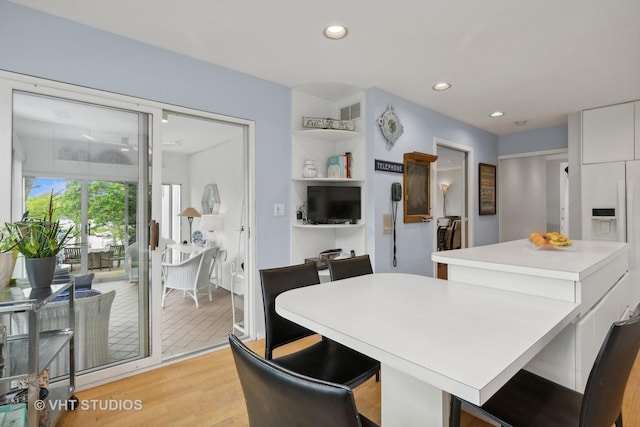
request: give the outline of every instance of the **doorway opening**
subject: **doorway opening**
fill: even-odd
[[[162,155],[163,159],[162,227],[160,236],[166,247],[163,256],[163,279],[169,283],[174,272],[193,270],[194,275],[206,274],[209,279],[208,284],[196,285],[197,309],[194,299],[174,290],[167,293],[162,311],[162,360],[168,360],[225,343],[227,334],[234,330],[234,323],[243,325],[245,318],[244,275],[238,274],[240,269],[248,268],[245,257],[246,234],[244,230],[246,217],[248,132],[246,126],[202,116],[166,110],[163,115],[166,119],[163,125]],[[218,248],[210,264],[203,252],[213,247]],[[199,265],[190,258],[200,256],[206,261]],[[189,208],[191,213],[186,218],[184,212]]]
[[[568,156],[565,151],[554,150],[549,152],[529,153],[515,156],[503,157],[499,159],[499,218],[500,242],[527,238],[531,232],[537,231],[542,232],[568,230],[569,209]]]
[[[473,188],[473,176],[469,172],[469,167],[471,163],[472,151],[470,147],[435,138],[437,159],[435,170],[435,186],[436,202],[434,208],[436,221],[435,246],[437,251],[465,248],[472,245],[472,222],[469,217],[472,204],[469,188]],[[436,277],[444,279],[448,277],[446,264],[437,264],[434,270]]]

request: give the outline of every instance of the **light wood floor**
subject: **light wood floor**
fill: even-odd
[[[139,426],[246,426],[248,422],[241,388],[230,351],[226,348],[210,354],[98,387],[77,393],[78,398],[88,406],[99,408],[93,400],[101,401],[104,407],[108,407],[110,401],[140,400],[142,404],[142,410],[85,410],[81,408],[68,414],[61,425],[66,427],[91,425],[106,426],[134,425]],[[640,427],[640,355],[636,360],[625,394],[623,414],[625,427]],[[356,389],[355,394],[359,411],[374,421],[380,424],[380,383],[372,379]],[[489,425],[463,412],[462,427],[483,427]],[[264,354],[264,340],[247,342],[249,347],[260,354]],[[310,338],[302,345],[297,343],[275,355],[306,345],[315,338]],[[128,404],[119,403],[124,407]]]

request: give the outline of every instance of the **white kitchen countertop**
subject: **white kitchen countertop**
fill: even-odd
[[[538,248],[527,239],[519,240],[470,248],[436,252],[432,252],[432,260],[439,263],[514,273],[558,279],[577,281],[583,280],[619,254],[628,250],[628,244],[620,242],[598,241],[582,241],[574,240],[572,246],[566,247],[550,247]]]
[[[420,380],[477,404],[482,404],[571,321],[577,316],[579,304],[483,287],[441,280],[423,276],[397,273],[378,273],[287,291],[276,298],[276,312],[282,316],[371,357]]]

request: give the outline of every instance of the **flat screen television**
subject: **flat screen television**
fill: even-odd
[[[307,186],[307,222],[311,224],[325,224],[348,223],[355,224],[361,217],[361,188],[358,186]]]

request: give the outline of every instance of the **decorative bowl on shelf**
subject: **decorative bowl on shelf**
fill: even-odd
[[[313,178],[318,176],[318,170],[314,160],[305,160],[304,166],[302,172],[303,177],[306,178]]]
[[[204,244],[205,240],[204,239],[203,233],[199,230],[197,230],[193,232],[192,237],[192,242],[195,244]]]

